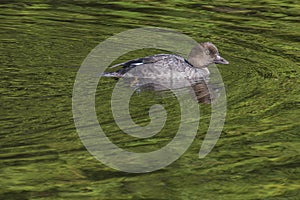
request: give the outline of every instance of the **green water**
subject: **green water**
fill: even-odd
[[[71,1],[67,0],[59,1],[8,1],[1,1],[1,63],[0,74],[1,108],[0,125],[1,144],[0,199],[300,199],[300,126],[299,122],[300,108],[299,54],[300,50],[299,2],[286,0],[242,1],[185,1],[181,0],[171,1]],[[209,105],[200,105],[202,117],[197,137],[185,154],[172,164],[158,171],[142,174],[133,174],[117,171],[102,164],[89,154],[81,142],[77,134],[72,115],[72,92],[77,70],[86,56],[98,43],[119,32],[143,26],[152,26],[170,28],[187,35],[200,42],[211,41],[217,45],[223,57],[229,61],[231,65],[219,66],[227,92],[227,117],[221,137],[211,153],[203,159],[198,159],[198,152],[209,122]],[[139,125],[145,125],[150,122],[147,109],[153,103],[162,103],[170,113],[164,132],[152,139],[128,141],[128,138],[123,138],[110,113],[109,104],[110,93],[116,81],[112,79],[104,79],[99,86],[96,101],[96,106],[99,122],[118,146],[134,150],[135,146],[138,152],[155,150],[166,144],[171,140],[178,125],[179,112],[176,98],[157,96],[151,93],[136,94],[131,105],[134,119]],[[121,59],[131,59],[139,56],[152,54],[153,50],[130,53]]]

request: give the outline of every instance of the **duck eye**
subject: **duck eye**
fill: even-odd
[[[204,52],[208,55],[210,55],[210,51],[208,50],[207,50]]]

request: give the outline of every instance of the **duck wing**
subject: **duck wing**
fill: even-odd
[[[121,66],[123,67],[116,72],[120,74],[124,74],[126,73],[133,68],[144,65],[152,65],[156,67],[162,67],[162,68],[166,66],[173,68],[178,68],[191,67],[187,60],[180,56],[169,54],[156,54],[158,55],[149,56],[141,58],[139,58],[131,60],[121,63],[111,66],[110,68],[115,68]]]

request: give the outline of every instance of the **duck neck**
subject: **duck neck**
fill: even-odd
[[[195,46],[191,51],[188,58],[188,62],[194,66],[194,67],[199,68],[204,68],[208,66],[209,65],[206,61],[205,54],[205,49],[199,44]]]

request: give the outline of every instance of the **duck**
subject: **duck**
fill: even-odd
[[[113,72],[107,72],[103,73],[103,77],[113,77],[117,78],[128,77],[145,77],[153,79],[159,79],[164,78],[169,71],[168,70],[182,74],[186,78],[192,80],[200,80],[198,79],[204,80],[208,79],[210,74],[208,66],[212,64],[230,64],[227,60],[220,56],[220,54],[217,48],[213,43],[209,42],[202,42],[204,43],[199,43],[192,48],[187,59],[181,56],[173,54],[159,54],[138,58],[117,64],[110,67],[111,69],[121,67],[117,70]],[[135,71],[132,74],[131,71]]]

